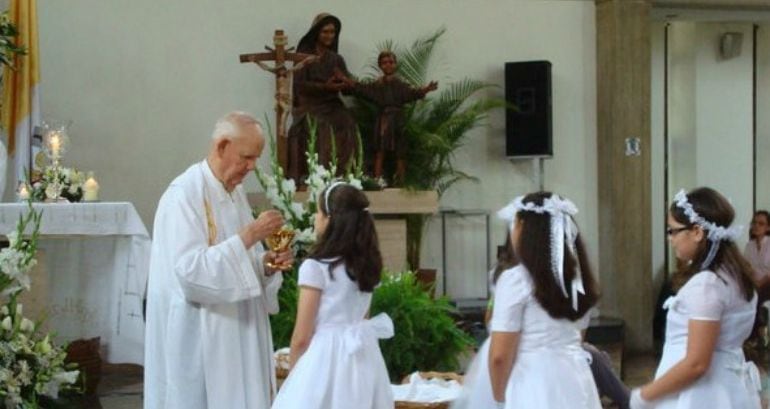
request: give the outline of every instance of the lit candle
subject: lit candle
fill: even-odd
[[[18,197],[20,201],[24,201],[29,200],[30,196],[30,193],[25,184],[21,185],[18,193]]]
[[[84,195],[83,199],[88,202],[98,201],[98,194],[99,186],[97,182],[93,176],[92,176],[84,183],[83,187]]]
[[[61,148],[61,140],[59,135],[58,132],[55,132],[51,135],[50,140],[50,144],[51,150],[54,155],[54,156],[58,156],[59,153]]]

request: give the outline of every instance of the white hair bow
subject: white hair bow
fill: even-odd
[[[576,241],[578,233],[577,227],[572,217],[579,212],[577,208],[569,199],[563,199],[554,193],[550,198],[545,198],[541,207],[532,202],[523,203],[524,196],[517,197],[511,203],[500,210],[497,214],[499,218],[510,222],[511,230],[515,225],[515,220],[517,212],[526,211],[541,214],[549,213],[550,219],[551,269],[562,293],[565,298],[571,298],[573,310],[578,311],[578,293],[585,295],[585,290],[577,254]],[[571,281],[571,294],[567,292],[564,276],[564,262],[567,252],[565,246],[565,240],[571,254],[575,257],[576,274]]]

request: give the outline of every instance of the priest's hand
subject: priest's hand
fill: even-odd
[[[293,250],[290,248],[283,252],[278,252],[270,251],[266,252],[263,258],[263,263],[265,267],[265,273],[268,277],[279,271],[285,271],[292,268],[294,261],[294,255]]]
[[[239,234],[246,248],[249,249],[259,242],[263,240],[282,227],[284,223],[284,220],[281,214],[276,210],[269,210],[259,214],[257,218],[242,229]]]

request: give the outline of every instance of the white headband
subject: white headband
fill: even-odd
[[[354,185],[344,181],[336,181],[331,184],[326,190],[324,194],[324,199],[325,207],[327,215],[331,216],[331,210],[329,204],[329,198],[332,190],[338,186],[343,185],[347,185],[355,187],[357,189],[362,190]],[[361,210],[365,212],[369,212],[369,208],[367,207]]]
[[[331,215],[331,210],[329,204],[329,198],[332,191],[335,187],[342,185],[347,183],[343,181],[338,181],[334,182],[327,188],[325,192],[324,197],[325,208],[327,215]]]
[[[567,250],[564,245],[565,238],[573,256],[577,259],[576,239],[579,231],[572,218],[579,211],[571,200],[561,198],[554,193],[550,198],[544,199],[542,206],[538,206],[533,202],[523,203],[524,196],[517,197],[508,205],[500,210],[497,214],[499,218],[510,222],[511,230],[515,225],[515,220],[517,212],[526,211],[540,214],[549,213],[550,219],[551,266],[554,277],[560,288],[565,298],[569,298],[564,279],[564,269],[563,269],[565,254]],[[586,295],[579,263],[576,262],[576,273],[571,282],[571,290],[572,306],[574,310],[578,311],[578,293]]]
[[[708,232],[707,238],[711,243],[707,256],[701,266],[701,269],[707,269],[713,261],[720,247],[720,242],[724,240],[733,241],[741,237],[743,226],[724,227],[708,221],[697,213],[687,198],[687,194],[685,190],[681,190],[674,196],[674,203],[685,213],[691,224],[700,226],[704,230]]]

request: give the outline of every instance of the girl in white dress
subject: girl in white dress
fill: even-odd
[[[315,229],[318,240],[310,255],[300,266],[298,284],[300,289],[297,317],[291,341],[290,359],[292,367],[273,404],[272,409],[393,409],[394,405],[388,374],[377,339],[392,337],[393,325],[388,315],[382,314],[366,320],[374,288],[380,281],[382,260],[372,217],[368,211],[369,202],[365,195],[353,186],[337,181],[320,195],[315,221]]]
[[[466,377],[466,390],[452,408],[561,409],[600,409],[601,405],[588,360],[589,355],[581,347],[581,330],[587,312],[596,302],[598,294],[579,233],[572,217],[577,211],[573,203],[552,193],[540,192],[517,198],[497,214],[508,220],[515,219],[512,225],[511,239],[519,264],[501,273],[496,284],[495,303],[490,324],[491,336],[480,350]]]
[[[686,262],[687,266],[673,277],[674,288],[679,291],[663,305],[668,309],[664,350],[654,381],[634,390],[631,399],[631,409],[698,409],[707,408],[730,409],[760,409],[759,376],[756,366],[745,361],[742,349],[743,342],[750,334],[755,317],[756,296],[751,279],[752,268],[741,254],[734,242],[740,235],[740,228],[730,227],[736,215],[731,205],[721,194],[710,188],[698,188],[688,193],[681,191],[676,195],[669,211],[667,233],[677,258]]]

